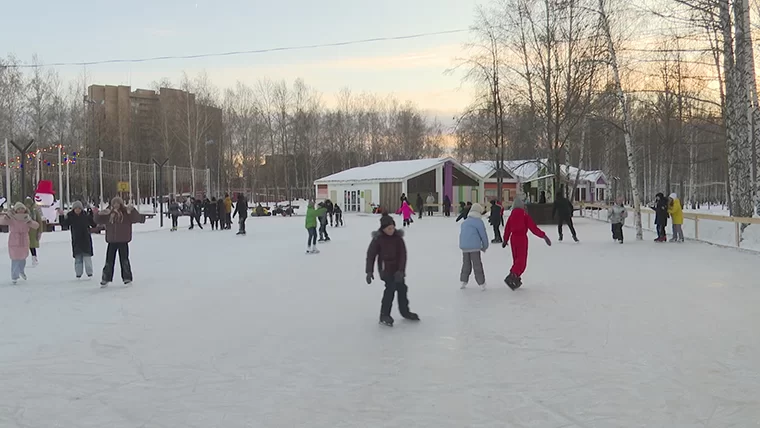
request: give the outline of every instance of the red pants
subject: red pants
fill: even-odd
[[[512,253],[513,263],[510,272],[520,278],[525,271],[527,266],[528,246],[528,239],[527,235],[523,236],[517,235],[518,236],[512,235],[510,239],[510,244]]]

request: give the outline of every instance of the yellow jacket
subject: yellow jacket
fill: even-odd
[[[225,197],[224,201],[225,211],[228,214],[230,214],[232,210],[232,201],[230,197]]]
[[[672,220],[672,224],[679,225],[683,225],[683,213],[681,204],[679,198],[673,198],[671,203],[669,204],[668,211],[670,215]]]

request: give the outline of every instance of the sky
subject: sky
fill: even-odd
[[[208,53],[330,43],[379,37],[390,37],[469,28],[473,20],[477,0],[279,0],[133,0],[129,1],[95,0],[44,0],[9,3],[3,6],[4,24],[0,28],[0,40],[8,41],[0,54],[11,54],[28,63],[36,53],[43,63],[85,61]],[[237,81],[252,84],[263,77],[291,82],[299,77],[324,95],[325,104],[331,105],[336,94],[345,87],[356,93],[394,94],[397,98],[414,102],[421,108],[444,119],[465,108],[472,98],[472,89],[462,82],[462,72],[447,73],[465,53],[461,48],[469,36],[466,32],[407,40],[377,42],[357,45],[229,57],[86,66],[89,83],[150,87],[150,83],[165,77],[177,82],[183,71],[191,75],[205,70],[218,88],[232,87]],[[81,66],[56,67],[63,80],[76,79],[86,69]]]

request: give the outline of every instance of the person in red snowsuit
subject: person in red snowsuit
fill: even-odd
[[[538,227],[525,209],[524,201],[518,196],[514,200],[510,215],[507,221],[504,232],[502,247],[505,248],[511,238],[512,239],[511,246],[513,263],[509,274],[504,281],[513,291],[522,285],[521,276],[527,267],[528,247],[528,239],[527,234],[528,230],[538,237],[543,238],[547,245],[551,246],[551,241],[545,233]]]

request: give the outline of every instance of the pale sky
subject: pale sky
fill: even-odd
[[[378,37],[388,37],[468,28],[472,23],[477,0],[280,0],[137,0],[123,1],[101,0],[43,0],[9,2],[3,6],[3,24],[0,28],[0,40],[5,40],[0,55],[13,54],[28,63],[36,52],[43,63],[84,61],[222,52],[338,42]],[[460,49],[468,37],[467,32],[409,40],[389,41],[358,45],[208,59],[172,60],[138,64],[93,65],[86,68],[90,83],[128,85],[147,88],[150,83],[163,77],[177,81],[183,71],[194,74],[205,69],[217,87],[230,87],[238,80],[251,84],[264,77],[291,82],[300,77],[323,94],[328,105],[340,88],[349,87],[354,93],[367,92],[396,95],[400,100],[411,100],[423,109],[449,116],[464,108],[471,101],[472,90],[461,82],[461,73],[445,74],[465,53]],[[83,71],[83,67],[57,67],[63,79],[73,79]]]

